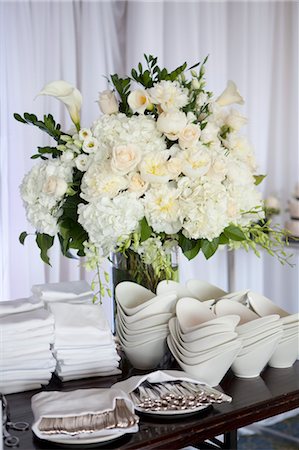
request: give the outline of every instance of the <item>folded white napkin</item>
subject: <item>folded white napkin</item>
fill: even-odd
[[[115,383],[112,387],[118,389],[120,389],[127,393],[134,391],[139,385],[143,383],[143,381],[147,380],[151,383],[167,382],[168,381],[182,380],[192,382],[197,384],[201,384],[208,385],[204,382],[202,382],[197,379],[193,378],[192,375],[188,375],[186,372],[174,370],[165,370],[163,371],[160,370],[147,374],[139,376],[133,376],[126,380],[119,382]]]
[[[37,369],[23,370],[25,369],[18,370],[0,370],[0,384],[4,384],[9,383],[13,381],[19,381],[23,380],[24,381],[39,382],[47,380],[48,382],[52,375],[52,372],[48,369]]]
[[[5,370],[9,371],[14,370],[21,370],[42,369],[46,369],[52,372],[54,372],[57,363],[55,359],[53,358],[42,359],[22,358],[24,359],[19,358],[12,360],[0,360],[0,371]]]
[[[4,331],[0,328],[0,335],[3,342],[21,342],[27,339],[35,339],[39,341],[39,339],[44,337],[51,336],[51,341],[53,341],[54,331],[54,322],[50,324],[43,326],[38,326],[28,330],[18,331],[18,334],[13,329],[8,329]]]
[[[103,377],[108,377],[117,375],[121,374],[121,370],[114,368],[107,368],[107,371],[97,372],[79,373],[77,370],[74,374],[66,375],[59,375],[57,372],[57,376],[64,382],[81,379],[82,378]]]
[[[51,302],[52,301],[62,301],[66,300],[79,299],[85,297],[90,297],[92,298],[94,294],[89,284],[85,281],[72,281],[70,282],[48,283],[45,284],[35,285],[32,288],[32,292],[42,298],[43,300]]]
[[[50,303],[49,307],[55,318],[55,348],[64,347],[68,345],[74,347],[78,346],[97,345],[101,344],[105,345],[112,342],[112,334],[107,321],[103,308],[99,305],[91,305],[60,303]]]
[[[78,440],[79,435],[75,438],[71,436],[63,434],[56,434],[55,437],[51,435],[46,435],[39,431],[39,424],[42,418],[49,417],[71,417],[75,415],[84,415],[92,413],[96,414],[115,409],[117,399],[123,399],[133,415],[134,413],[134,405],[125,393],[118,389],[81,389],[76,391],[64,392],[53,391],[51,392],[42,392],[35,395],[32,398],[31,404],[34,417],[34,422],[32,428],[35,435],[42,439],[52,440],[51,438],[57,440],[60,436],[64,440]],[[116,428],[108,430],[103,430],[92,433],[93,437],[99,436],[112,435],[123,433],[124,428]],[[125,431],[130,433],[139,431],[136,423],[134,426],[126,429]],[[92,436],[90,434],[84,436]]]
[[[119,361],[121,359],[115,349],[111,349],[110,351],[100,352],[92,354],[87,354],[85,355],[83,351],[78,351],[77,355],[72,354],[68,356],[65,351],[63,356],[57,352],[54,352],[56,359],[66,365],[74,364],[95,363],[102,363],[109,359],[111,359],[115,361]]]
[[[57,364],[57,371],[62,375],[66,375],[70,373],[75,373],[76,371],[80,372],[80,373],[93,371],[94,372],[98,371],[100,372],[107,367],[117,368],[118,366],[118,361],[109,359],[99,363],[95,362],[93,364],[92,362],[80,364],[66,365],[63,364],[59,362]]]
[[[32,296],[32,297],[13,300],[5,301],[1,301],[0,304],[0,317],[3,317],[12,314],[29,311],[37,309],[42,307],[43,303],[40,298],[36,297],[37,296]]]
[[[7,359],[7,360],[26,357],[30,356],[31,357],[36,359],[40,358],[47,357],[50,355],[50,347],[49,343],[45,343],[39,344],[37,343],[35,347],[21,348],[20,350],[17,346],[16,348],[9,351],[8,350],[7,351],[5,346],[0,346],[0,360],[3,359]]]
[[[5,335],[7,331],[12,331],[16,334],[21,331],[30,330],[33,328],[38,327],[52,325],[54,324],[54,317],[49,311],[44,308],[39,308],[34,310],[18,313],[13,314],[0,318],[0,328]]]
[[[54,332],[50,335],[41,336],[37,338],[36,337],[27,339],[25,338],[22,340],[16,340],[14,339],[2,341],[0,339],[0,354],[3,347],[7,353],[8,352],[14,351],[17,349],[21,351],[21,352],[26,349],[36,349],[37,344],[42,345],[46,344],[47,348],[50,348],[50,343],[51,345],[54,341]]]
[[[6,383],[8,384],[2,385],[0,382],[0,392],[4,394],[8,394],[21,392],[30,390],[39,389],[41,388],[42,384],[42,383],[23,382],[17,381],[19,382]]]

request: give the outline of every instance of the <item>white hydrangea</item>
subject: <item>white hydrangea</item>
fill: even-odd
[[[82,179],[81,188],[81,197],[90,202],[102,197],[107,197],[111,198],[115,197],[118,193],[128,187],[129,181],[126,177],[112,172],[111,168],[107,163],[99,164],[95,163],[91,163],[89,167],[85,173]]]
[[[180,213],[179,191],[169,184],[164,185],[159,185],[159,187],[149,189],[145,194],[144,200],[145,214],[148,222],[156,232],[164,232],[170,234],[177,233],[181,227],[181,223],[179,219]]]
[[[127,238],[137,228],[139,221],[144,217],[144,210],[142,202],[137,197],[134,193],[123,193],[112,199],[105,197],[86,205],[80,204],[78,208],[79,218],[77,219],[88,233],[90,241],[103,250],[103,255],[106,256],[115,249],[116,245]]]
[[[99,161],[110,157],[114,147],[120,145],[133,144],[138,147],[141,154],[144,155],[149,152],[155,151],[158,152],[166,149],[165,139],[157,128],[155,119],[151,116],[145,116],[143,115],[128,117],[124,114],[120,113],[113,115],[102,115],[93,125],[92,130],[94,137],[98,140],[99,144],[97,151],[96,157]]]
[[[25,176],[20,187],[20,192],[25,206],[27,219],[39,233],[44,233],[53,236],[58,232],[57,220],[61,214],[61,207],[62,201],[67,190],[68,184],[72,182],[73,172],[73,165],[62,162],[59,158],[56,159],[43,161],[33,167]]]
[[[227,215],[227,206],[228,194],[222,183],[216,180],[211,181],[205,176],[200,179],[192,180],[186,177],[182,178],[178,183],[178,187],[181,191],[181,210],[183,222],[183,233],[187,238],[196,239],[202,238],[212,240],[220,235],[223,230],[229,223],[229,219]]]
[[[149,89],[149,92],[152,103],[156,104],[160,106],[164,112],[168,112],[176,110],[181,108],[188,104],[188,89],[181,87],[177,81],[169,81],[163,80],[160,82],[155,84],[155,86]]]

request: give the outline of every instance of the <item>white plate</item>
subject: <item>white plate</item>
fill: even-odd
[[[134,406],[135,410],[144,414],[154,415],[167,416],[179,416],[184,415],[193,414],[209,407],[212,404],[206,404],[206,405],[195,407],[197,408],[192,409],[169,411],[151,411],[145,410],[137,406]]]
[[[60,444],[72,445],[93,444],[94,444],[111,441],[121,437],[121,436],[125,436],[126,432],[122,431],[116,434],[111,434],[102,436],[90,437],[88,438],[84,436],[80,437],[79,436],[68,439],[60,438],[56,438],[52,435],[51,437],[47,436],[43,437],[42,440],[44,440]]]

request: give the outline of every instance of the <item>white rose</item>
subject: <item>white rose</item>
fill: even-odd
[[[182,149],[187,149],[195,145],[199,139],[201,130],[199,126],[192,123],[188,125],[180,132],[179,137],[179,144]]]
[[[76,157],[75,162],[77,169],[81,171],[81,172],[85,172],[89,167],[91,162],[90,156],[88,155],[82,154]]]
[[[60,80],[49,83],[40,91],[38,95],[47,95],[52,96],[64,103],[68,110],[71,118],[77,129],[79,129],[80,125],[80,111],[82,103],[82,96],[79,90],[63,80]]]
[[[211,164],[211,158],[210,153],[203,145],[199,145],[195,148],[193,148],[183,151],[180,156],[182,160],[182,172],[187,176],[191,178],[191,179],[198,178],[204,175],[209,171]]]
[[[83,147],[82,147],[84,152],[89,153],[93,153],[97,150],[99,145],[97,140],[95,138],[91,137],[86,139],[83,142]]]
[[[216,124],[212,122],[208,122],[204,129],[201,132],[200,141],[207,144],[219,142],[218,136],[219,128]]]
[[[147,189],[149,185],[149,183],[143,180],[143,179],[139,173],[135,172],[130,176],[130,180],[129,184],[128,189],[130,192],[134,192],[140,196],[144,194],[144,193]]]
[[[227,106],[234,103],[240,104],[244,104],[244,100],[238,91],[236,85],[233,81],[229,80],[226,88],[221,95],[217,98],[216,102],[221,106]]]
[[[141,158],[139,149],[136,145],[132,144],[125,145],[117,145],[113,147],[112,152],[111,167],[114,172],[124,175],[133,170],[140,161],[140,157]]]
[[[119,108],[118,103],[113,91],[107,90],[104,91],[99,93],[99,98],[98,102],[100,109],[101,110],[103,114],[113,114],[118,112]]]
[[[157,129],[166,135],[168,139],[173,141],[177,140],[181,131],[186,127],[187,123],[187,118],[184,112],[178,111],[173,112],[164,112],[159,115],[157,122]]]
[[[274,196],[270,196],[266,198],[264,204],[265,202],[265,207],[270,209],[279,210],[280,210],[280,203],[278,199]]]
[[[151,108],[152,104],[151,103],[150,98],[146,90],[138,89],[136,90],[131,92],[128,97],[128,103],[130,107],[133,111],[134,113],[137,112],[140,114],[144,114],[144,112],[147,108]]]
[[[163,183],[168,182],[171,177],[168,169],[167,164],[168,152],[152,152],[145,155],[145,156],[139,165],[139,169],[142,177],[146,182],[153,183]]]
[[[54,175],[50,175],[46,180],[43,186],[42,191],[44,193],[48,195],[52,195],[55,197],[61,197],[66,193],[68,185],[67,185],[66,181]]]

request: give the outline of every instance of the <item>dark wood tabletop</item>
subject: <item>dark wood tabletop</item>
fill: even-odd
[[[233,402],[216,405],[204,412],[177,419],[163,419],[146,416],[141,416],[139,433],[127,435],[109,444],[93,444],[93,448],[131,450],[168,449],[177,449],[200,442],[217,435],[234,430],[252,423],[299,407],[299,360],[289,369],[276,369],[267,367],[258,378],[249,379],[236,378],[230,371],[221,382],[221,389],[233,398]],[[62,383],[57,379],[53,379],[45,390],[72,390],[82,388],[109,387],[114,383],[133,374],[129,369],[124,368],[123,375],[103,378],[94,378]],[[33,418],[30,403],[31,397],[39,391],[30,391],[6,396],[10,407],[12,421],[26,421],[32,424]],[[19,432],[13,431],[20,439],[19,450],[33,450],[37,449],[54,450],[62,447],[46,441],[41,441],[34,437],[31,431]],[[82,448],[86,449],[91,446],[76,445],[72,448]]]

